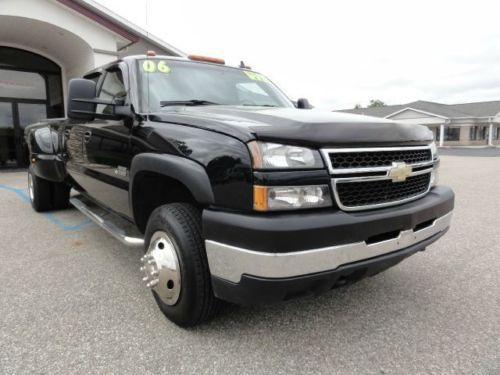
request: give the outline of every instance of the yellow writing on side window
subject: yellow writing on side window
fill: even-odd
[[[269,80],[263,75],[262,74],[250,71],[244,71],[244,72],[248,77],[249,78],[253,80],[265,82],[269,82]]]
[[[161,59],[158,63],[154,60],[144,60],[143,64],[142,65],[143,71],[147,72],[148,73],[152,73],[157,71],[165,74],[170,73],[171,69],[170,68],[166,63],[166,61],[162,60]]]

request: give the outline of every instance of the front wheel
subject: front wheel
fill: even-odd
[[[199,210],[190,204],[182,203],[175,203],[162,206],[154,210],[149,219],[145,235],[145,255],[140,259],[143,263],[141,269],[144,273],[143,280],[152,291],[158,305],[166,317],[178,325],[184,327],[194,326],[213,317],[219,309],[221,302],[213,294],[209,269],[201,232],[201,214]]]

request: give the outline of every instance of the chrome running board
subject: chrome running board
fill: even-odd
[[[144,241],[143,236],[134,224],[118,215],[103,208],[81,195],[78,195],[70,198],[70,203],[81,212],[117,239],[127,246],[144,246]]]

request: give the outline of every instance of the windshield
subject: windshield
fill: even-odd
[[[162,106],[175,105],[205,105],[210,104],[252,106],[287,107],[293,106],[286,96],[263,75],[252,71],[201,63],[160,59],[147,59],[139,61],[141,112],[145,113],[158,111]]]

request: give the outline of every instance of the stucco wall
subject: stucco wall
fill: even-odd
[[[81,36],[93,48],[116,51],[116,40],[117,36],[98,24],[57,2],[53,0],[2,0],[0,11],[0,15],[11,15],[30,18],[56,25],[75,34]]]

